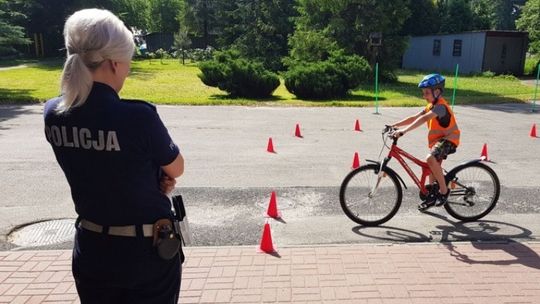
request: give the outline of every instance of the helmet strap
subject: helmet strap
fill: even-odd
[[[435,95],[435,90],[437,89],[431,88],[431,92],[434,100],[433,104],[437,103],[442,93],[442,89],[439,88],[440,92],[438,95]]]

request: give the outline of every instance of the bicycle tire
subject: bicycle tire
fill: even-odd
[[[452,217],[465,222],[475,221],[487,215],[493,210],[497,203],[500,193],[500,183],[497,175],[494,170],[485,164],[480,162],[476,162],[464,166],[455,172],[452,180],[448,181],[449,185],[450,195],[447,202],[444,206],[446,210]],[[481,185],[491,187],[491,191],[487,191],[487,194],[492,196],[483,197],[477,194]],[[472,201],[471,198],[488,199],[487,204],[481,204],[480,208],[473,208],[480,203]],[[481,173],[483,180],[472,176],[474,170]],[[469,211],[469,214],[464,214],[464,211]],[[454,197],[458,197],[457,201]]]
[[[379,170],[379,165],[373,164],[369,164],[360,167],[350,172],[344,179],[341,185],[340,192],[340,203],[344,212],[352,221],[365,226],[376,226],[384,223],[391,219],[397,212],[401,204],[403,195],[402,188],[396,173],[389,168],[383,169],[384,177],[388,177],[390,182],[387,187],[382,187],[377,189],[378,193],[377,199],[383,200],[377,205],[371,205],[372,198],[368,197],[371,188],[370,179],[372,179],[376,182]],[[367,199],[368,207],[381,207],[382,211],[378,214],[376,218],[370,219],[365,218],[368,211],[364,208],[358,208],[352,209],[352,204],[354,199],[362,198]],[[357,183],[358,178],[364,178],[369,181],[367,187],[354,187],[355,192],[350,186],[351,182]],[[383,179],[384,183],[387,184],[385,179]]]

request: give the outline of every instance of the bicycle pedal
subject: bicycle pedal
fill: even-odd
[[[424,212],[431,208],[435,206],[435,201],[425,201],[418,205],[418,209],[420,212]]]

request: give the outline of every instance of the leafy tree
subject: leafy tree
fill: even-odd
[[[540,0],[528,0],[523,8],[520,18],[516,21],[516,25],[519,30],[526,31],[529,33],[529,41],[530,39],[529,49],[531,53],[540,53]]]
[[[232,47],[240,51],[242,56],[262,62],[266,68],[276,71],[282,68],[281,58],[287,55],[288,50],[287,43],[288,35],[292,33],[294,29],[293,21],[290,18],[296,14],[294,7],[294,0],[261,0],[257,1],[249,0],[239,0],[235,1],[220,1],[217,12],[218,24],[221,33],[218,39],[218,45],[221,47]]]
[[[356,54],[369,59],[373,63],[378,60],[382,70],[390,71],[398,67],[402,55],[406,47],[406,38],[401,35],[402,26],[409,16],[410,12],[407,6],[408,0],[373,1],[369,0],[342,0],[338,1],[316,0],[298,0],[298,10],[300,15],[296,20],[296,32],[291,39],[292,46],[291,55],[298,51],[295,45],[303,44],[293,41],[299,37],[296,33],[309,37],[303,32],[320,32],[330,41],[334,41],[339,49],[343,49],[348,54]],[[379,48],[370,44],[370,36],[374,33],[382,33],[382,43]]]
[[[18,7],[19,11],[23,12],[28,17],[23,25],[31,38],[35,34],[39,34],[43,36],[45,54],[49,56],[54,55],[63,55],[63,51],[64,43],[62,34],[65,21],[68,17],[76,11],[85,8],[95,8],[93,7],[108,9],[117,15],[129,26],[134,26],[141,29],[147,29],[147,24],[149,20],[149,6],[147,0],[7,0]]]
[[[290,52],[290,56],[284,60],[286,64],[290,66],[295,62],[314,62],[327,59],[332,51],[338,50],[338,46],[336,41],[326,35],[323,31],[315,30],[302,30],[298,29],[289,39]]]
[[[514,30],[515,28],[514,8],[513,1],[509,0],[492,0],[493,6],[493,16],[492,27],[497,30]]]
[[[401,33],[405,35],[418,36],[434,34],[438,33],[440,26],[440,20],[437,5],[431,0],[417,0],[408,2],[408,8],[411,13],[410,17],[405,22]]]
[[[267,67],[274,71],[282,68],[281,58],[287,55],[288,51],[287,43],[288,35],[294,31],[293,23],[290,17],[294,15],[295,11],[293,5],[293,0],[271,0],[255,2],[259,5],[255,7],[254,26],[248,26],[246,33],[237,39],[235,44],[239,50],[250,58],[255,58],[262,62]]]
[[[221,48],[225,48],[234,44],[238,38],[246,32],[248,26],[253,25],[254,19],[254,14],[251,9],[254,2],[250,2],[247,0],[238,0],[236,1],[220,1],[216,3],[216,25],[219,29],[220,34],[217,40],[217,45]]]
[[[5,0],[0,0],[0,55],[4,54],[8,54],[16,52],[13,46],[27,44],[31,41],[25,37],[24,28],[14,23],[25,18],[24,15],[14,10],[13,4]]]
[[[119,16],[120,20],[121,18],[127,26],[135,27],[143,30],[147,29],[150,18],[150,9],[149,4],[147,0],[111,0],[112,4],[110,10]]]
[[[471,7],[473,18],[473,28],[476,30],[487,30],[492,29],[492,23],[493,0],[471,0]]]
[[[203,37],[204,43],[204,47],[208,47],[210,44],[210,34],[216,27],[216,2],[211,0],[184,0],[183,4],[179,13],[178,19],[182,25],[186,27],[188,33],[198,37]]]
[[[65,0],[7,0],[15,11],[19,11],[28,17],[21,23],[29,37],[33,38],[35,33],[43,37],[43,47],[45,51],[45,55],[49,56],[54,55],[54,56],[61,55],[64,51],[60,51],[64,45],[62,33],[65,21],[69,14],[73,13],[74,9],[73,1]]]
[[[180,24],[178,20],[178,13],[183,7],[183,0],[149,0],[150,10],[150,21],[147,29],[151,32],[174,33],[179,32]]]
[[[149,4],[147,0],[75,0],[70,2],[71,9],[67,11],[71,13],[77,10],[85,8],[101,8],[109,10],[118,16],[127,26],[134,27],[141,29],[146,29],[150,19],[149,12]]]
[[[473,30],[515,30],[515,22],[516,16],[518,16],[520,11],[520,7],[518,4],[522,2],[522,0],[468,0],[473,17]]]
[[[442,15],[441,16],[442,23],[441,24],[440,32],[445,33],[456,33],[473,30],[474,26],[474,22],[471,7],[469,2],[465,0],[450,0],[447,5],[441,7],[440,11]]]

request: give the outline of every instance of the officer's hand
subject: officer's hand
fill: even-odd
[[[170,177],[166,175],[164,175],[161,180],[160,183],[160,187],[161,191],[165,194],[167,194],[171,193],[174,189],[176,183],[176,179]]]

